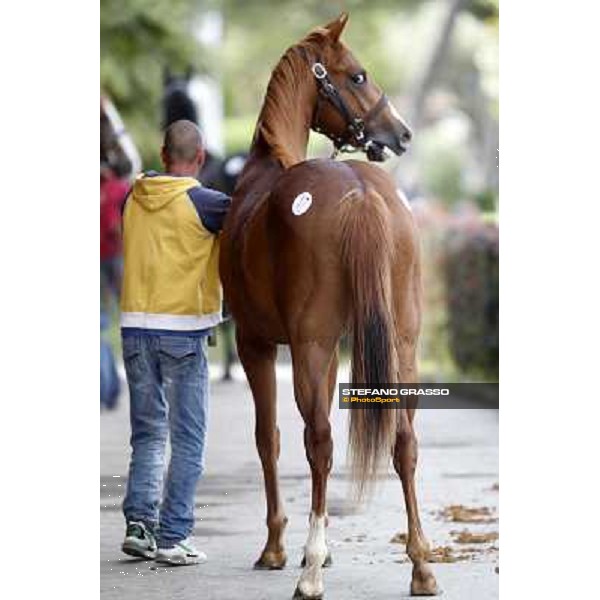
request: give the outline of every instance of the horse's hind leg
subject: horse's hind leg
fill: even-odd
[[[411,595],[418,596],[438,595],[438,587],[432,571],[427,562],[429,551],[429,546],[421,527],[415,489],[415,475],[417,459],[417,441],[412,422],[414,413],[410,414],[408,409],[400,409],[399,427],[394,450],[394,466],[401,480],[403,489],[408,520],[408,529],[407,552],[413,564],[413,568],[411,584]]]
[[[261,340],[251,339],[238,330],[237,341],[239,356],[246,373],[253,395],[255,406],[255,433],[256,443],[263,469],[267,506],[267,520],[268,536],[266,544],[254,567],[258,569],[280,569],[284,567],[287,559],[283,543],[283,535],[287,520],[284,511],[279,488],[277,464],[280,450],[280,433],[276,423],[276,390],[275,369],[276,345]]]
[[[295,398],[305,423],[305,448],[312,475],[312,496],[308,538],[305,546],[303,570],[298,582],[294,598],[315,599],[322,598],[323,592],[322,568],[328,559],[328,552],[325,536],[325,529],[327,524],[326,505],[326,494],[327,482],[332,463],[333,446],[329,416],[337,368],[336,340],[329,342],[305,342],[292,345]]]
[[[413,564],[411,584],[411,595],[420,596],[431,596],[440,593],[432,571],[428,563],[429,545],[421,527],[415,488],[415,476],[418,451],[417,440],[413,425],[415,409],[406,407],[399,409],[398,430],[393,452],[393,463],[402,483],[408,522],[407,552]],[[409,289],[404,290],[400,289],[396,297],[396,306],[397,348],[399,365],[398,382],[407,383],[414,383],[418,381],[416,358],[417,341],[420,322],[420,266],[418,261],[412,277],[406,280]]]
[[[328,412],[330,413],[332,404],[335,394],[335,390],[339,361],[338,350],[337,347],[329,365],[328,380]],[[328,550],[327,554],[322,566],[327,567],[331,566],[332,562],[331,552]],[[306,566],[306,556],[303,556],[301,564],[302,569]],[[327,515],[326,517],[326,525],[327,523]]]

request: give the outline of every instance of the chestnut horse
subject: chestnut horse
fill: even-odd
[[[312,599],[323,596],[322,567],[331,561],[326,544],[326,486],[332,463],[332,439],[329,418],[336,381],[339,339],[347,329],[352,335],[352,383],[416,382],[416,346],[420,323],[420,269],[418,241],[411,213],[396,191],[393,181],[382,169],[361,161],[305,160],[310,128],[327,135],[339,150],[351,146],[366,151],[370,160],[383,160],[385,147],[401,155],[411,134],[399,115],[339,37],[348,19],[344,13],[336,21],[315,30],[287,51],[274,69],[257,124],[248,161],[240,177],[222,235],[220,270],[226,300],[237,325],[238,351],[254,397],[256,415],[255,434],[266,487],[268,538],[255,568],[282,569],[286,562],[283,534],[287,522],[278,483],[279,430],[277,426],[275,365],[277,344],[290,344],[292,358],[295,401],[305,423],[304,445],[312,476],[312,503],[302,571],[294,597]],[[418,447],[413,426],[414,409],[351,409],[349,446],[353,477],[362,492],[390,456],[403,485],[408,521],[407,551],[413,564],[411,594],[436,595],[438,586],[427,562],[428,545],[420,525],[414,481]]]

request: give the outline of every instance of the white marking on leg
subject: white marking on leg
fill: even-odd
[[[299,579],[298,588],[303,595],[309,598],[321,596],[323,592],[322,565],[327,555],[327,548],[325,538],[325,529],[326,519],[325,515],[319,517],[313,512],[310,517],[309,524],[309,532],[307,542],[305,546],[305,555],[306,563],[303,571]]]

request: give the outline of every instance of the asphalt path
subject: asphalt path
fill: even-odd
[[[125,528],[121,511],[129,452],[128,397],[124,391],[118,410],[101,414],[101,469],[100,492],[101,530],[101,596],[103,600],[274,600],[291,599],[300,570],[301,551],[306,540],[310,495],[310,478],[302,440],[303,423],[294,405],[289,365],[278,367],[278,401],[282,446],[280,463],[281,483],[289,521],[286,538],[288,565],[283,571],[269,572],[251,570],[266,538],[264,496],[261,470],[253,439],[254,419],[251,394],[240,370],[236,372],[236,380],[231,383],[212,382],[206,472],[196,494],[197,520],[194,533],[197,546],[209,554],[206,565],[170,568],[132,559],[119,552]],[[498,411],[480,407],[471,409],[423,410],[416,415],[420,449],[417,488],[424,529],[434,551],[434,569],[445,600],[487,600],[498,598]],[[409,597],[411,566],[398,534],[406,533],[406,516],[400,484],[393,468],[379,484],[372,500],[362,507],[351,502],[345,464],[347,413],[334,405],[332,420],[334,439],[334,464],[328,491],[329,528],[328,541],[334,564],[324,574],[326,600],[393,599]]]

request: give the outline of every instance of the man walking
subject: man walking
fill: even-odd
[[[203,457],[207,422],[208,378],[206,338],[211,328],[221,322],[221,292],[218,274],[218,235],[230,204],[230,198],[218,192],[201,187],[195,179],[204,160],[203,140],[198,127],[190,121],[178,121],[166,128],[161,156],[167,174],[147,173],[137,179],[125,203],[123,213],[123,243],[124,269],[121,302],[121,319],[123,354],[130,395],[131,444],[132,450],[127,488],[123,509],[127,524],[126,536],[121,549],[126,553],[175,565],[195,564],[206,560],[206,555],[193,547],[189,540],[194,526],[194,499],[196,486],[203,469]],[[166,442],[170,435],[171,457],[163,489]]]

